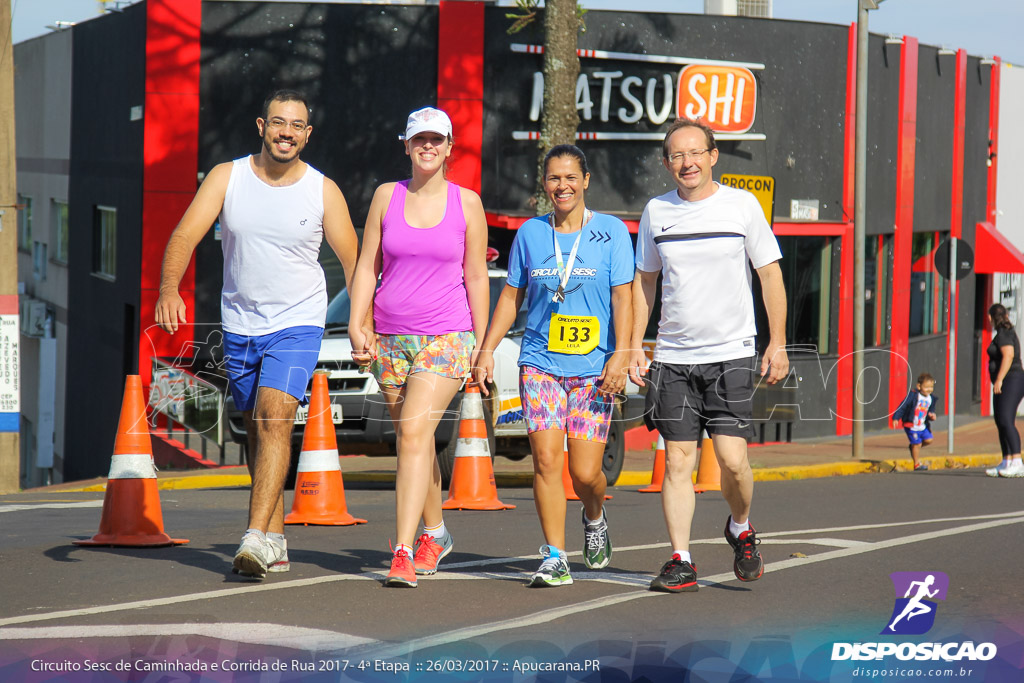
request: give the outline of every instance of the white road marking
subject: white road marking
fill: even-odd
[[[890,528],[904,526],[912,526],[951,522],[962,522],[979,520],[1008,518],[1024,515],[1024,510],[1011,512],[959,517],[951,517],[909,521],[824,528],[772,532],[763,534],[767,537],[789,536],[819,533],[829,533],[843,531],[851,531]]]
[[[98,638],[126,638],[140,636],[159,636],[194,635],[230,641],[311,651],[334,650],[367,645],[380,642],[372,639],[326,630],[266,623],[186,623],[182,624],[147,624],[37,627],[0,629],[0,640],[36,640]]]
[[[765,570],[773,572],[914,543],[1010,525],[1024,523],[1024,510],[1010,513],[871,525],[776,532],[771,536],[804,536],[815,533],[894,527],[942,522],[987,521],[875,542],[867,542],[802,558],[792,558],[768,564]],[[311,586],[349,580],[380,580],[385,575],[382,570],[355,575],[333,575],[273,583],[249,584],[237,587],[169,597],[0,619],[0,627],[17,624],[181,604],[187,602],[231,597],[259,592]],[[543,623],[564,617],[647,597],[658,597],[657,593],[644,590],[595,599],[534,614],[438,634],[397,644],[389,644],[380,651],[373,650],[373,654],[380,657],[397,656],[418,650],[499,631],[510,630]],[[464,573],[446,571],[424,580],[503,578],[525,578],[526,574],[486,572]],[[446,569],[468,568],[535,559],[536,554],[447,564]],[[597,573],[581,572],[577,576],[597,579],[603,582],[636,585],[641,582],[640,576],[627,573],[592,575]],[[701,578],[700,583],[708,586],[737,580],[731,572]],[[0,629],[0,637],[11,629],[26,634],[21,638],[33,638],[46,628]],[[616,552],[662,548],[669,544],[661,543],[616,548]],[[721,538],[690,541],[696,543],[723,543]],[[75,627],[81,637],[85,637],[87,627]],[[824,538],[816,541],[831,541],[836,539]]]
[[[498,632],[549,623],[554,620],[635,600],[660,595],[648,590],[644,590],[595,599],[510,619],[460,629],[394,644],[369,648],[360,655],[386,659],[401,657],[420,650]],[[924,541],[1010,525],[1024,523],[1024,516],[1020,516],[930,532],[916,534],[823,553],[805,558],[795,558],[767,564],[766,571],[777,572],[782,570]],[[725,573],[700,579],[700,585],[713,585],[737,580],[733,574]]]
[[[0,513],[29,510],[48,509],[79,508],[93,508],[102,507],[104,501],[100,500],[93,501],[60,503],[14,504],[0,505]]]
[[[857,547],[871,543],[867,541],[827,538],[804,539],[796,538],[778,539],[765,537],[760,539],[761,545],[785,545],[802,544],[819,545],[837,547]]]

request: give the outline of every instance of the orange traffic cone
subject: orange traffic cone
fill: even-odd
[[[567,442],[567,437],[565,438],[563,450],[563,469],[562,476],[565,495],[567,501],[579,501],[580,499],[574,490],[569,469],[569,456]]]
[[[652,483],[648,486],[637,490],[643,493],[661,493],[666,464],[665,445],[663,437],[659,434],[655,454],[652,476]]]
[[[720,466],[716,457],[712,440],[705,431],[701,448],[697,476],[694,485],[694,493],[702,493],[706,491],[721,491],[721,473]]]
[[[330,418],[331,412],[326,373],[316,372],[313,377],[312,395],[298,466],[292,510],[284,519],[285,524],[351,525],[368,522],[350,515],[347,508],[334,426]]]
[[[123,546],[158,547],[188,543],[188,539],[172,539],[164,531],[151,439],[147,423],[141,379],[137,374],[126,377],[125,389],[105,495],[99,531],[92,539],[73,542],[82,546]]]
[[[488,442],[487,433],[479,387],[474,384],[467,384],[461,407],[461,415],[453,469],[449,491],[449,497],[443,504],[443,509],[495,510],[513,509],[516,505],[506,504],[498,499]]]

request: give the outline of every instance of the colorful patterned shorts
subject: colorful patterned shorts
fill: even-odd
[[[523,365],[520,369],[520,394],[523,414],[529,433],[550,429],[560,429],[566,431],[569,438],[603,443],[607,441],[614,403],[614,397],[600,395],[597,390],[600,385],[599,377],[562,377],[554,376],[534,367]]]
[[[419,372],[427,372],[455,379],[465,378],[470,373],[470,359],[476,340],[473,332],[468,331],[437,335],[377,335],[378,358],[371,364],[371,370],[380,385],[395,388],[405,386],[409,375]]]

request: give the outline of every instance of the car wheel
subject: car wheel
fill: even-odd
[[[443,445],[438,444],[437,453],[437,459],[442,481],[442,487],[447,489],[450,485],[455,463],[455,452],[458,441],[458,423],[456,423],[452,431],[452,436],[448,443]],[[489,452],[493,469],[496,446],[493,421],[490,409],[486,400],[483,404],[484,421],[486,426]],[[459,417],[461,422],[461,401],[459,411]]]
[[[602,468],[609,486],[614,485],[619,477],[624,464],[624,431],[622,415],[619,407],[615,406],[613,410],[611,424],[602,460]]]

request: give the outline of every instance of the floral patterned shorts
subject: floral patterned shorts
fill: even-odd
[[[523,365],[520,369],[520,394],[523,414],[528,433],[550,429],[560,429],[566,431],[568,438],[605,443],[609,433],[614,401],[613,397],[600,394],[598,390],[600,383],[598,377],[562,377],[554,376],[534,367]]]
[[[437,335],[377,335],[378,356],[371,365],[371,370],[380,385],[395,388],[404,387],[410,375],[419,372],[427,372],[455,379],[465,378],[470,373],[470,356],[476,344],[474,332],[468,331]]]

